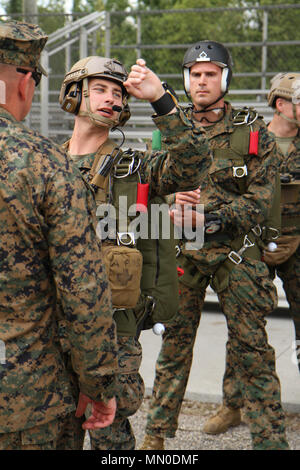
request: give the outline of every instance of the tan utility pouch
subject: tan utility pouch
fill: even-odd
[[[135,248],[123,246],[111,245],[106,246],[102,246],[102,250],[108,279],[112,294],[112,302],[114,308],[134,308],[136,305],[140,295],[140,285],[142,269],[143,259],[141,252]]]
[[[264,251],[264,260],[269,266],[279,265],[287,261],[296,251],[299,245],[300,241],[300,236],[283,236],[275,240],[277,247],[275,251],[271,252],[267,250]]]

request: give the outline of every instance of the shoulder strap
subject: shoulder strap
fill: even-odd
[[[92,177],[94,176],[96,172],[99,168],[103,161],[106,155],[111,153],[116,146],[114,142],[112,140],[108,139],[105,143],[100,146],[95,156],[95,157],[90,173]]]

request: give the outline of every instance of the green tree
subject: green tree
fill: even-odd
[[[110,31],[111,39],[111,55],[121,61],[128,70],[136,58],[136,53],[135,49],[126,48],[125,46],[136,43],[136,26],[134,18],[123,15],[111,15],[111,27]],[[130,2],[127,0],[105,0],[105,10],[109,12],[121,12],[130,11]],[[104,44],[102,50],[102,55],[104,52]]]
[[[288,41],[299,40],[300,9],[292,7],[297,3],[292,0],[285,0],[284,5],[291,5],[290,8],[276,8],[267,10],[268,20],[268,42]],[[275,44],[268,48],[267,63],[267,78],[269,79],[278,72],[291,71],[299,71],[299,61],[296,52],[297,45],[286,45],[284,46]],[[249,38],[253,37],[260,38],[263,26],[263,14],[262,10],[256,10],[252,17],[248,28],[249,34]],[[281,0],[260,0],[260,6],[272,6],[283,7]],[[252,5],[256,2],[247,1],[247,5]],[[259,33],[255,35],[255,30]],[[267,82],[267,87],[269,86]]]
[[[38,11],[39,15],[38,22],[39,25],[48,35],[60,28],[64,26],[65,18],[63,15],[64,10],[64,0],[48,0],[48,4],[43,3],[40,7],[38,4]],[[62,15],[56,15],[60,12]]]
[[[175,8],[179,13],[161,13],[157,15],[142,15],[142,44],[147,46],[142,49],[142,55],[146,60],[148,65],[156,71],[162,78],[166,74],[172,74],[173,78],[167,80],[176,89],[181,88],[181,68],[183,55],[188,45],[200,40],[209,39],[221,42],[227,45],[232,55],[234,64],[234,76],[232,84],[233,88],[244,89],[253,89],[261,87],[262,53],[261,44],[262,40],[264,15],[263,10],[255,7],[260,6],[282,6],[282,2],[278,0],[247,1],[243,0],[226,1],[220,0],[177,0],[171,3],[158,0],[140,0],[139,7],[147,11],[156,8],[162,9]],[[268,9],[268,41],[273,41],[298,39],[298,32],[300,21],[300,9]],[[295,46],[276,46],[268,47],[267,66],[267,77],[279,71],[298,70],[299,66],[295,52]],[[184,12],[183,9],[204,8],[199,12]],[[161,48],[160,46],[172,44],[172,48]],[[294,4],[293,0],[289,0],[284,4]],[[239,12],[234,7],[243,7]],[[244,76],[247,72],[251,76]]]
[[[174,8],[174,1],[172,0],[139,0],[138,3],[137,8],[141,10],[143,9],[148,10],[152,10],[156,9],[159,10],[170,9]]]
[[[5,10],[8,15],[12,15],[12,18],[18,20],[22,20],[23,5],[22,0],[8,0],[3,2],[4,3],[3,6]]]

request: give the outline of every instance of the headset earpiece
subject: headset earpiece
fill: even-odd
[[[65,96],[62,102],[61,107],[63,110],[72,114],[78,114],[80,107],[82,96],[82,90],[81,83],[72,83],[66,92]]]
[[[222,69],[221,87],[221,90],[224,94],[227,91],[228,87],[228,77],[229,71],[228,67]]]
[[[184,77],[184,86],[186,93],[189,93],[190,91],[190,69],[186,67],[185,66],[183,71]]]

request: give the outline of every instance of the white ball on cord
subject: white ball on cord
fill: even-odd
[[[154,334],[158,335],[162,335],[165,331],[165,326],[161,323],[155,323],[152,329],[154,333]]]
[[[277,245],[275,242],[270,242],[268,245],[268,251],[273,252],[277,249],[278,246]]]

